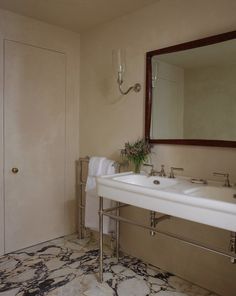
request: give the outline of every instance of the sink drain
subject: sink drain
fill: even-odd
[[[155,180],[152,182],[156,185],[159,185],[161,183],[157,180]],[[235,197],[236,197],[236,196],[235,195]]]

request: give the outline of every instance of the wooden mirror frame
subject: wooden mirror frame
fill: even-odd
[[[146,53],[146,88],[145,111],[145,137],[148,142],[154,144],[163,144],[186,145],[208,146],[225,147],[236,147],[236,141],[214,140],[187,139],[151,139],[150,136],[151,119],[152,97],[152,62],[151,64],[152,57],[157,55],[181,51],[214,44],[234,39],[236,38],[236,31],[232,31],[225,33],[221,34],[180,44],[152,51]]]

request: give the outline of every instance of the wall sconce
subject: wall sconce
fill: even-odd
[[[115,73],[117,76],[117,81],[119,88],[121,94],[124,95],[128,94],[131,90],[135,90],[133,91],[138,92],[141,90],[141,84],[139,83],[137,83],[130,87],[125,91],[123,91],[121,87],[123,83],[124,79],[125,67],[125,50],[123,49],[112,50],[112,58],[113,66]]]

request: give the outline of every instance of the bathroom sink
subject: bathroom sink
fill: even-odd
[[[122,176],[112,178],[117,181],[135,185],[149,188],[158,189],[159,189],[171,186],[176,184],[179,182],[176,180],[170,179],[162,177],[158,177],[150,176],[139,174],[131,174]]]
[[[202,184],[198,185],[191,183],[191,178],[180,178],[172,179],[161,177],[149,177],[145,175],[140,175],[129,172],[107,176],[103,176],[97,177],[97,191],[98,195],[112,200],[149,210],[154,211],[192,221],[236,232],[236,197],[236,187],[227,188],[209,181],[209,185]]]

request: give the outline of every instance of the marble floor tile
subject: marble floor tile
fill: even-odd
[[[139,259],[128,256],[122,256],[119,261],[112,257],[110,249],[106,248],[104,259],[104,283],[99,283],[97,279],[98,265],[98,255],[97,242],[93,239],[88,239],[78,240],[75,235],[70,237],[61,238],[0,257],[0,296],[66,296],[78,295],[85,296],[218,296],[210,292],[159,269],[146,264]]]

